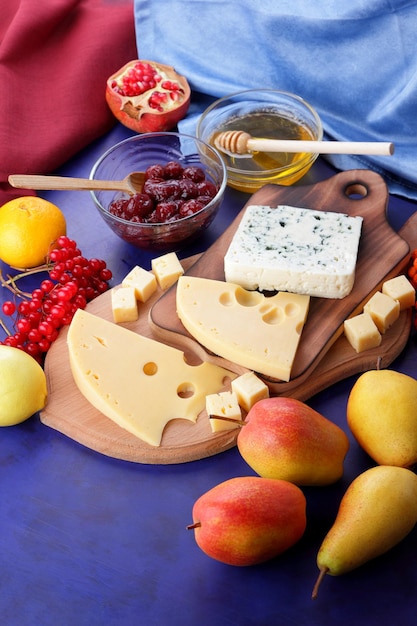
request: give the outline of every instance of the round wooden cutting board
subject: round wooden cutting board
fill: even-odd
[[[375,368],[378,358],[382,358],[382,367],[387,367],[404,348],[410,333],[413,312],[406,310],[384,336],[380,347],[357,355],[342,334],[343,320],[361,308],[370,295],[379,288],[383,281],[402,272],[408,262],[410,248],[417,248],[417,217],[413,215],[398,234],[393,231],[386,220],[388,193],[382,178],[366,169],[342,173],[315,185],[290,187],[268,186],[258,191],[247,204],[289,205],[361,215],[364,219],[355,285],[351,295],[341,301],[313,298],[306,327],[303,332],[295,364],[295,374],[289,382],[267,381],[271,395],[288,395],[305,401],[316,393],[353,374]],[[70,438],[99,453],[133,462],[152,464],[167,464],[188,462],[217,454],[235,445],[238,429],[213,434],[206,413],[202,413],[195,424],[179,419],[167,423],[160,447],[151,446],[121,428],[99,412],[81,395],[72,378],[64,329],[49,351],[45,364],[49,395],[47,405],[40,415],[42,423],[61,432]],[[245,369],[208,353],[186,333],[175,314],[175,286],[167,292],[158,291],[146,304],[142,304],[138,321],[124,325],[133,331],[182,349],[188,361],[195,363],[205,359],[215,362],[238,374]],[[185,270],[193,275],[223,280],[223,257],[246,207],[213,246],[202,255],[182,262]],[[89,312],[112,321],[110,291],[88,304]]]

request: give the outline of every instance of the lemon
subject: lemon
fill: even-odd
[[[34,358],[20,349],[8,346],[0,345],[0,426],[11,426],[23,422],[45,406],[47,397],[46,377],[42,368]]]
[[[66,234],[66,220],[61,210],[55,205],[41,198],[33,196],[25,196],[12,199],[0,207],[0,259],[9,265],[18,268],[32,268],[44,263],[49,253],[58,237]]]

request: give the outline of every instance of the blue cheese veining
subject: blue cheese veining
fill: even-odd
[[[285,291],[318,297],[339,299],[348,295],[353,287],[363,218],[358,216],[351,216],[341,213],[286,206],[273,207],[252,205],[247,208],[225,256],[224,265],[226,281],[239,284],[247,289],[265,291]]]

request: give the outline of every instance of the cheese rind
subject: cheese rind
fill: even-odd
[[[351,346],[354,348],[357,353],[360,353],[380,345],[382,338],[380,333],[376,325],[369,314],[364,312],[344,321],[344,333]]]
[[[164,428],[168,421],[178,418],[196,422],[199,414],[204,410],[206,395],[224,390],[225,379],[233,379],[236,375],[225,369],[207,362],[192,367],[185,362],[183,352],[141,335],[96,316],[80,308],[75,314],[69,328],[67,338],[70,365],[74,380],[79,390],[94,407],[121,427],[153,446],[160,445]]]
[[[236,394],[232,391],[225,391],[217,394],[211,394],[206,397],[206,411],[208,416],[209,416],[212,433],[235,429],[239,427],[239,422],[241,419],[241,411]],[[218,416],[228,418],[229,421],[216,418],[211,416]]]
[[[275,207],[250,205],[246,210],[223,260],[226,282],[238,283],[246,289],[266,291],[285,291],[318,297],[339,299],[348,295],[353,288],[362,223],[362,218],[358,216],[353,217],[340,213],[284,206]]]
[[[214,280],[185,275],[179,278],[176,294],[177,313],[182,323],[189,333],[201,344],[216,354],[244,367],[272,378],[288,381],[303,327],[307,317],[310,300],[309,296],[281,292],[269,298],[258,292],[251,292],[238,285]]]

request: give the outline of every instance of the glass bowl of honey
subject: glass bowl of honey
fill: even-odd
[[[323,137],[322,123],[318,114],[313,107],[302,98],[292,93],[270,89],[258,90],[253,89],[234,93],[217,100],[208,107],[198,120],[196,134],[198,138],[215,147],[216,137],[222,132],[239,130],[248,133],[251,137],[265,139],[308,140],[321,141]],[[250,152],[243,154],[233,154],[226,151],[222,153],[227,171],[227,182],[229,186],[244,192],[253,193],[266,184],[292,185],[305,175],[318,157],[318,153],[296,152]]]

